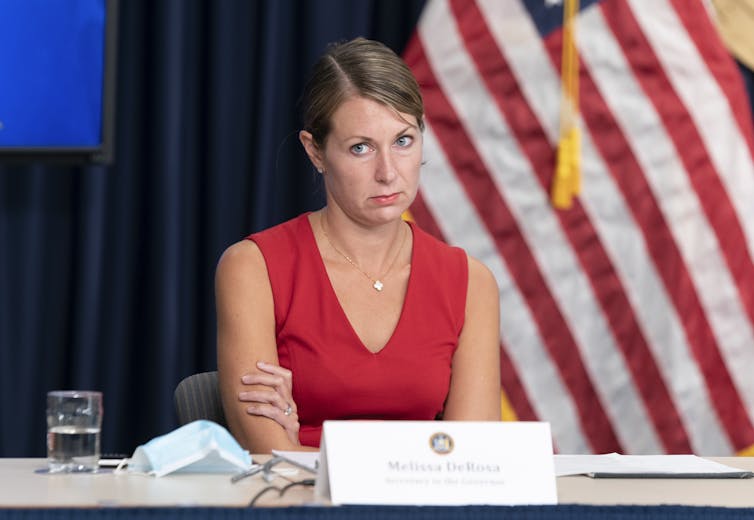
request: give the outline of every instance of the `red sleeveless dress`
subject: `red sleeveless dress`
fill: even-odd
[[[464,250],[446,245],[410,223],[414,241],[409,280],[403,308],[396,328],[385,347],[377,353],[370,352],[363,344],[348,320],[337,298],[318,250],[310,222],[305,214],[287,222],[248,237],[258,245],[265,259],[273,294],[279,363],[293,372],[293,396],[297,404],[301,428],[299,438],[302,445],[319,446],[323,420],[356,419],[432,420],[442,411],[449,388],[452,360],[464,322],[468,275],[467,258]]]

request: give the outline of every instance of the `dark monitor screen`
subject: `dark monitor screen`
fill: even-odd
[[[114,103],[114,69],[117,9],[116,0],[1,0],[0,5],[0,160],[11,158],[48,158],[63,157],[108,162],[112,159]]]

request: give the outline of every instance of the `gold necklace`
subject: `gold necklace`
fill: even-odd
[[[324,215],[320,214],[320,226],[329,245],[350,264],[363,275],[372,282],[372,286],[376,291],[381,292],[384,287],[384,283],[378,278],[376,279],[372,277],[360,268],[357,263],[348,256],[342,252],[332,243],[326,230],[325,231],[323,216]],[[381,278],[385,278],[390,272],[402,250],[406,237],[406,232],[404,231],[400,245],[395,256],[387,269]]]

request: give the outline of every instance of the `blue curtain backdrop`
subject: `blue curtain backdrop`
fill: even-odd
[[[246,235],[322,205],[324,193],[298,144],[299,117],[296,104],[306,73],[327,42],[359,36],[379,39],[400,53],[412,33],[424,0],[269,0],[128,0],[120,2],[115,162],[109,166],[78,166],[43,163],[0,164],[0,456],[45,456],[45,393],[53,389],[98,389],[104,391],[103,451],[131,453],[137,445],[177,427],[171,396],[175,386],[185,375],[216,368],[213,280],[215,264],[224,248]]]

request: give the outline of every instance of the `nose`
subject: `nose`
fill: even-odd
[[[379,183],[388,184],[397,176],[397,168],[389,149],[381,151],[378,155],[375,174],[375,178]]]

